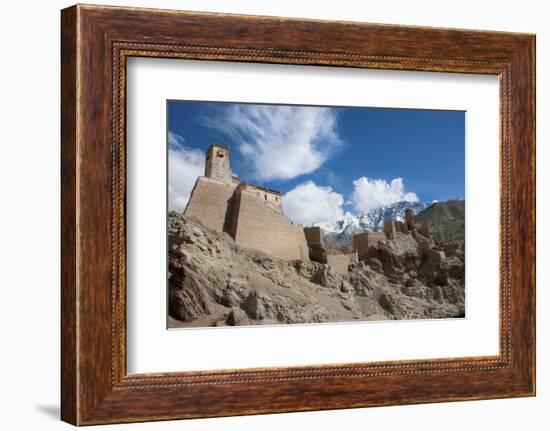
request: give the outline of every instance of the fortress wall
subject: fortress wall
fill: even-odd
[[[360,234],[354,235],[353,240],[353,246],[356,251],[357,251],[359,259],[363,260],[366,258],[368,250],[368,238],[366,233],[364,233]]]
[[[358,259],[362,260],[366,259],[369,247],[376,244],[380,241],[386,239],[386,234],[382,232],[363,232],[365,233],[358,234],[353,237],[353,245],[358,254]]]
[[[327,263],[327,251],[325,247],[323,242],[322,229],[319,227],[306,227],[302,230],[304,230],[305,237],[309,248],[309,256],[310,260],[322,263]]]
[[[405,210],[405,224],[407,225],[407,229],[410,231],[416,230],[415,229],[414,214],[412,210],[412,209],[409,208]]]
[[[309,251],[309,257],[311,261],[313,261],[326,264],[328,261],[327,255],[327,251],[323,244],[321,243],[308,243]]]
[[[406,223],[401,221],[395,221],[395,223],[396,231],[399,232],[406,234],[407,234],[410,232]]]
[[[323,244],[322,229],[319,227],[305,227],[304,230],[305,236],[308,243],[319,243]]]
[[[233,218],[236,222],[234,239],[237,243],[244,247],[257,249],[270,254],[276,257],[288,260],[298,260],[309,261],[309,251],[302,225],[294,224],[287,217],[275,210],[263,199],[259,199],[256,192],[246,187],[240,187],[235,194],[234,211]]]
[[[396,233],[396,229],[395,222],[392,220],[388,220],[384,221],[384,232],[387,238],[390,239],[394,239]]]
[[[228,206],[236,186],[230,183],[205,177],[198,177],[194,187],[189,202],[183,214],[194,217],[200,221],[206,227],[219,232],[224,231],[224,227],[228,210]]]
[[[239,187],[236,187],[234,192],[228,202],[228,208],[224,228],[224,232],[228,233],[235,240],[236,235],[238,220],[240,209],[240,198]]]
[[[273,190],[258,186],[248,183],[243,183],[239,186],[241,190],[245,190],[256,195],[258,199],[263,201],[265,204],[278,213],[283,214],[281,199],[281,196],[279,192]]]
[[[369,247],[371,245],[376,245],[379,241],[387,239],[384,233],[382,232],[367,232],[368,239],[369,243]]]
[[[327,263],[331,266],[334,271],[343,274],[347,274],[349,265],[352,262],[357,262],[357,258],[358,256],[356,252],[351,253],[341,254],[331,254],[327,255]]]

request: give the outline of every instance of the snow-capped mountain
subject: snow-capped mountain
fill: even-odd
[[[368,231],[378,232],[383,230],[385,220],[393,220],[404,221],[404,209],[411,208],[415,215],[433,203],[431,202],[417,202],[401,201],[385,206],[381,207],[356,215],[346,212],[343,218],[334,222],[328,223],[314,223],[313,226],[320,226],[323,230],[325,244],[332,247],[342,247],[351,246],[353,235]]]

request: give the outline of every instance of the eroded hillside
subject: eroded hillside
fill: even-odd
[[[369,250],[369,258],[364,262],[352,263],[347,274],[336,273],[329,265],[311,262],[281,260],[256,250],[243,248],[237,245],[229,235],[207,229],[194,219],[172,212],[168,222],[169,250],[169,327],[312,323],[359,320],[414,319],[464,317],[464,266],[462,253],[454,247],[437,247],[425,237],[398,234],[394,240],[382,241]]]

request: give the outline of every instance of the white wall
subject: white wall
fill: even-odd
[[[2,41],[1,91],[0,164],[2,207],[0,214],[0,284],[2,291],[0,310],[2,342],[0,395],[3,408],[0,417],[0,426],[5,429],[70,429],[58,420],[59,376],[59,18],[59,9],[72,4],[63,0],[45,1],[3,2],[0,18]],[[288,0],[247,1],[243,0],[116,1],[101,0],[102,4],[112,4],[226,12],[448,27],[530,32],[537,33],[538,192],[538,397],[533,398],[274,415],[104,427],[109,429],[202,430],[356,429],[459,430],[487,427],[500,430],[543,429],[550,423],[549,320],[547,313],[550,299],[544,288],[550,277],[542,264],[549,259],[550,231],[541,221],[550,217],[550,193],[544,189],[550,182],[548,170],[543,172],[543,162],[550,163],[550,152],[547,145],[549,130],[547,119],[550,115],[549,87],[550,17],[542,1],[479,1],[463,0],[459,2],[424,1],[364,2],[345,0],[320,2]]]

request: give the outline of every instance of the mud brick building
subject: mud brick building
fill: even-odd
[[[215,231],[228,233],[240,246],[256,249],[286,260],[309,260],[309,253],[303,226],[292,222],[283,212],[280,192],[241,181],[237,176],[233,175],[230,164],[230,150],[227,146],[215,143],[206,151],[205,174],[197,179],[184,214],[196,218],[205,226]]]

